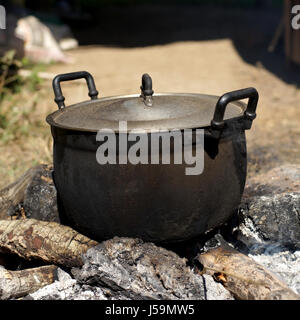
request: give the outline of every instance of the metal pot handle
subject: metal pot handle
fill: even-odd
[[[66,81],[75,80],[83,78],[86,80],[89,92],[90,93],[88,93],[92,100],[94,100],[98,98],[98,92],[96,89],[93,77],[92,76],[89,72],[85,71],[78,71],[80,72],[75,72],[57,75],[53,80],[52,84],[54,92],[55,98],[54,100],[57,104],[59,109],[64,108],[65,106],[64,102],[65,98],[62,94],[61,85],[60,87],[60,82]]]
[[[213,137],[218,139],[219,138],[224,127],[224,120],[223,120],[226,107],[228,103],[242,99],[249,98],[247,107],[244,113],[244,129],[250,129],[253,121],[256,117],[256,113],[255,113],[259,97],[257,90],[251,87],[226,93],[220,97],[216,105],[214,114],[213,119],[211,122],[211,132]]]

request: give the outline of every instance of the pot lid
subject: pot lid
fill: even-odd
[[[127,130],[148,131],[152,131],[208,127],[211,123],[219,97],[210,95],[182,93],[162,93],[154,94],[152,90],[152,80],[148,75],[144,75],[141,89],[143,94],[139,95],[132,95],[108,97],[86,101],[63,108],[51,114],[47,117],[47,121],[50,125],[67,129],[81,131],[96,132],[101,129],[111,129],[118,133],[119,130],[119,121],[127,121]],[[227,105],[224,116],[224,120],[242,116],[246,108],[245,104],[240,102],[232,102]],[[56,103],[59,100],[56,93]]]

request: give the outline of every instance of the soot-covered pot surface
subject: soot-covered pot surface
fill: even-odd
[[[200,94],[178,93],[154,93],[152,89],[152,79],[147,73],[142,76],[141,94],[99,98],[92,76],[88,72],[82,71],[56,76],[53,82],[55,97],[59,110],[49,115],[46,120],[50,124],[54,142],[54,179],[62,205],[61,212],[75,229],[97,240],[107,239],[116,236],[139,237],[146,241],[161,242],[183,241],[197,236],[223,223],[233,214],[241,199],[246,179],[247,161],[245,130],[250,128],[254,118],[259,95],[253,87],[227,93],[220,97]],[[91,100],[65,107],[60,82],[73,80],[85,77],[87,83]],[[247,106],[238,100],[248,99]]]

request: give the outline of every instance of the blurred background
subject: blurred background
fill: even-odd
[[[292,7],[300,2],[287,0],[109,0],[47,0],[43,1],[25,0],[0,1],[6,9],[6,29],[0,32],[0,187],[7,185],[33,165],[52,162],[52,140],[49,126],[45,121],[46,115],[56,110],[54,102],[51,81],[56,74],[84,70],[89,71],[94,77],[100,96],[138,93],[142,74],[146,72],[152,76],[154,92],[187,92],[220,95],[226,92],[251,86],[255,87],[260,95],[256,119],[251,130],[247,132],[248,154],[249,163],[248,174],[252,175],[284,163],[300,163],[300,141],[300,30],[295,30],[290,26],[293,18]],[[66,105],[87,100],[87,89],[84,82],[76,81],[62,84]]]

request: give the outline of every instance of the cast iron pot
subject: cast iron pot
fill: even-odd
[[[115,236],[138,237],[146,241],[161,242],[172,242],[188,240],[224,223],[235,211],[240,202],[246,179],[247,162],[245,130],[250,128],[254,118],[259,95],[253,87],[227,93],[220,97],[200,94],[153,94],[152,80],[148,74],[144,74],[142,78],[141,95],[107,97],[98,99],[98,94],[92,76],[86,71],[57,75],[53,81],[53,87],[59,110],[49,115],[46,120],[50,124],[54,142],[54,178],[61,204],[61,213],[72,227],[92,238],[99,240],[109,239]],[[95,140],[99,129],[111,129],[117,132],[117,150],[119,145],[119,121],[127,121],[128,130],[141,130],[150,140],[150,130],[177,130],[192,129],[195,135],[197,129],[204,129],[204,171],[198,175],[185,175],[187,164],[173,164],[174,152],[171,145],[171,164],[99,164],[96,159],[96,153],[101,142]],[[60,82],[78,79],[84,78],[87,83],[91,100],[65,107]],[[247,106],[238,100],[249,98]],[[195,136],[190,144],[195,148]],[[122,156],[127,155],[127,148]]]

